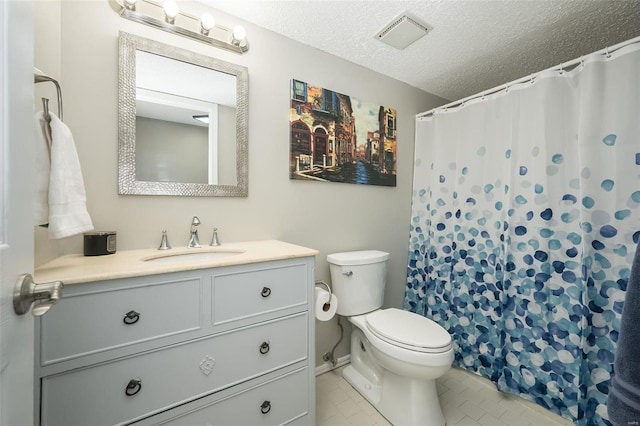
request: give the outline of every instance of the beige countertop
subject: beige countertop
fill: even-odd
[[[80,254],[66,255],[35,268],[34,281],[41,283],[52,281],[62,281],[65,285],[105,280],[210,268],[313,256],[319,254],[317,250],[307,248],[275,240],[265,240],[248,242],[226,243],[217,247],[204,246],[200,248],[189,249],[185,247],[179,247],[164,251],[153,249],[127,250],[119,251],[112,255],[96,256],[84,256]],[[172,261],[165,259],[158,261],[148,261],[159,257],[176,256],[183,254],[207,253],[212,252],[234,252],[234,254],[213,259],[203,259],[199,256],[189,259],[183,256],[180,260]]]

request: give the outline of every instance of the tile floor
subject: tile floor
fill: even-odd
[[[437,381],[437,386],[441,404],[448,426],[567,426],[573,423],[551,413],[536,405],[516,396],[498,392],[493,384],[487,380],[458,368],[452,368],[447,374]],[[383,417],[358,393],[341,377],[343,367],[316,376],[316,426],[387,426],[391,424]]]

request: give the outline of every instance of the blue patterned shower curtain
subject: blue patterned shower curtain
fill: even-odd
[[[438,110],[432,116],[417,119],[413,199],[405,308],[435,320],[452,334],[456,353],[454,364],[492,380],[501,391],[518,394],[581,425],[608,424],[606,406],[626,286],[640,229],[640,44],[634,43],[607,55],[593,54],[571,71],[546,71],[528,81],[454,109]]]

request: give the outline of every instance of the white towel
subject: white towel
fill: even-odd
[[[44,117],[44,113],[41,111],[36,113],[35,120],[35,187],[34,220],[36,225],[44,225],[48,224],[49,218],[49,212],[48,199],[50,172],[50,160],[49,143],[46,137],[46,129],[47,123]]]
[[[48,196],[49,214],[49,238],[54,239],[62,238],[93,230],[93,225],[86,207],[86,195],[80,165],[71,131],[55,114],[50,113],[51,119],[52,140],[51,153],[51,167]]]

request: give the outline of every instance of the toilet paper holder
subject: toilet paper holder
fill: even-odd
[[[321,285],[325,286],[329,294],[329,297],[331,297],[332,293],[331,289],[328,284],[321,280],[315,281],[315,283],[316,286]]]

